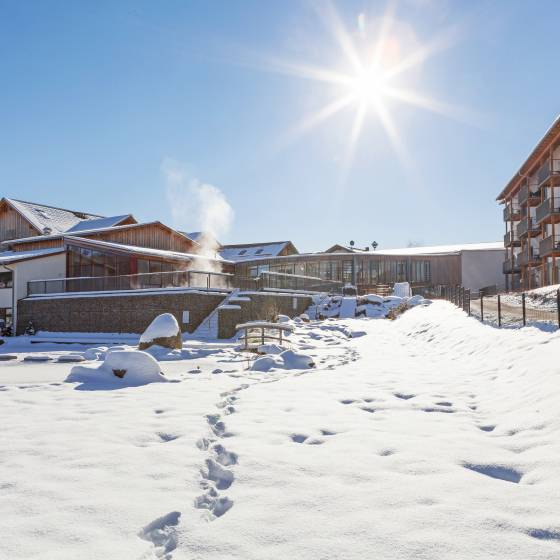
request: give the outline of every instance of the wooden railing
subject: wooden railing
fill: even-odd
[[[540,223],[546,219],[554,214],[560,214],[560,200],[557,199],[547,198],[536,208],[536,221]]]
[[[540,241],[539,248],[539,253],[544,257],[554,252],[560,252],[560,235],[552,235]]]

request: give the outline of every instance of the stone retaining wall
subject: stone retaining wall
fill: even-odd
[[[20,300],[18,306],[17,334],[22,334],[29,321],[33,321],[36,331],[63,332],[142,333],[153,319],[161,313],[169,312],[175,316],[183,332],[193,332],[198,326],[225,298],[225,294],[196,292],[162,293],[152,292],[148,294],[120,294],[50,298],[31,298]],[[189,310],[189,324],[183,324],[183,313]]]

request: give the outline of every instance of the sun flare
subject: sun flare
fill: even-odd
[[[345,26],[331,2],[325,1],[318,5],[317,13],[340,50],[341,57],[345,62],[343,67],[321,67],[275,60],[269,60],[268,69],[333,86],[334,94],[327,104],[312,114],[305,117],[291,133],[292,138],[302,135],[344,110],[353,110],[354,114],[344,159],[344,167],[350,167],[366,120],[375,121],[381,125],[393,147],[401,159],[405,159],[404,144],[391,111],[394,102],[409,105],[463,121],[467,120],[461,109],[438,101],[418,90],[410,76],[418,74],[422,63],[439,51],[447,49],[454,40],[455,30],[442,32],[425,45],[417,40],[412,26],[396,20],[394,16],[395,3],[391,1],[382,17],[375,20],[371,33],[363,13],[358,16],[358,30],[350,32]]]

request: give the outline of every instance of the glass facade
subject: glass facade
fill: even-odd
[[[432,263],[429,259],[407,258],[387,258],[357,257],[353,259],[348,257],[327,259],[323,258],[319,260],[310,256],[309,260],[302,258],[294,259],[291,263],[288,259],[271,260],[266,263],[256,265],[239,263],[236,267],[237,276],[248,276],[256,278],[264,271],[286,274],[315,277],[327,280],[349,283],[355,278],[355,282],[359,285],[366,285],[389,284],[406,281],[418,285],[430,285],[432,281]]]

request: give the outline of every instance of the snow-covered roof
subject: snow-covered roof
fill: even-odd
[[[63,252],[66,250],[62,247],[57,247],[58,248],[35,249],[37,250],[23,251],[19,252],[9,251],[0,252],[0,265],[9,264],[48,256]]]
[[[95,220],[103,217],[102,216],[45,205],[15,199],[7,198],[5,199],[28,221],[42,233],[47,229],[54,233],[59,233],[64,232],[74,227],[82,221]]]
[[[504,250],[503,240],[499,242],[490,242],[448,245],[421,247],[417,247],[394,249],[372,251],[370,254],[392,255],[408,255],[412,256],[419,255],[429,255],[446,254],[459,253],[467,251],[481,251]]]
[[[436,246],[423,247],[403,248],[372,251],[360,251],[359,256],[410,256],[449,255],[472,251],[503,251],[504,247],[503,242],[487,242],[483,243],[478,243]],[[335,252],[331,253],[308,253],[296,254],[274,257],[280,259],[311,259],[319,257],[324,258],[332,257],[337,255],[349,258],[349,252]],[[269,256],[260,255],[239,260],[235,262],[242,260],[253,261],[266,260],[272,258]]]
[[[229,245],[223,246],[219,253],[224,259],[236,262],[240,262],[246,260],[252,260],[256,258],[268,258],[277,256],[292,242],[288,241],[282,241],[278,242],[273,242],[254,244]]]
[[[172,231],[176,231],[158,221],[153,222],[137,223],[95,228],[91,229],[85,229],[77,231],[56,233],[51,235],[33,236],[25,238],[1,241],[0,245],[13,245],[37,241],[43,241],[63,238],[66,233],[74,233],[81,236],[109,231],[113,231],[137,228],[157,224]],[[185,236],[187,235],[181,232],[175,232],[181,235]],[[197,245],[199,244],[196,241],[190,240]]]
[[[83,220],[67,230],[65,231],[68,233],[72,233],[95,229],[104,229],[113,227],[118,225],[126,219],[133,218],[131,214],[127,214],[125,215],[113,216],[94,219]]]
[[[102,248],[118,250],[139,255],[153,256],[161,258],[189,261],[197,259],[208,261],[216,261],[221,263],[226,262],[220,258],[213,258],[190,253],[186,253],[135,246],[86,238],[64,235],[63,239],[68,242],[72,242],[94,246]]]

